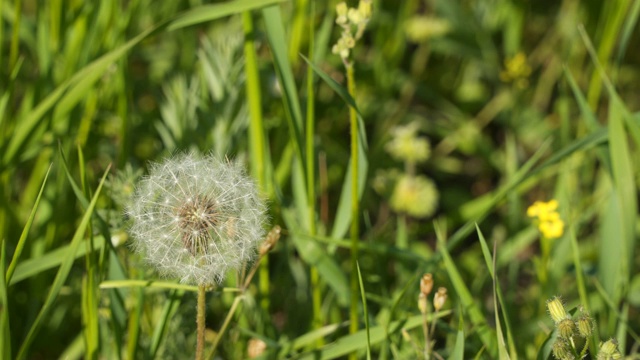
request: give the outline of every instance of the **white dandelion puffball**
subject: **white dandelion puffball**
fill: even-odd
[[[134,222],[130,230],[133,240],[133,247],[165,277],[179,278],[182,283],[201,285],[208,285],[221,282],[229,270],[238,270],[255,256],[257,243],[263,238],[266,218],[266,206],[260,197],[255,183],[247,176],[240,164],[220,160],[214,157],[189,153],[174,156],[159,163],[152,164],[149,175],[138,184],[127,212]]]

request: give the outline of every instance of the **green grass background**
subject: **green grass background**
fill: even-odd
[[[449,293],[446,310],[437,320],[435,350],[445,358],[547,358],[550,350],[543,345],[554,327],[543,306],[547,298],[560,294],[570,309],[582,304],[597,322],[594,342],[616,337],[624,354],[638,359],[640,304],[638,193],[640,162],[640,37],[638,0],[592,1],[470,1],[374,0],[372,20],[352,53],[357,87],[354,99],[347,93],[346,74],[340,58],[330,52],[341,31],[334,23],[336,1],[316,2],[308,0],[162,1],[0,0],[0,239],[2,243],[0,294],[0,357],[26,359],[138,359],[190,357],[195,348],[195,288],[158,279],[127,246],[127,221],[122,208],[149,163],[181,151],[197,150],[244,161],[269,201],[271,222],[283,227],[283,236],[247,292],[217,352],[228,360],[245,358],[249,339],[262,339],[269,347],[263,358],[359,358],[408,359],[419,356],[401,333],[404,328],[421,347],[421,316],[417,306],[419,276],[428,271]],[[433,218],[398,221],[386,195],[373,189],[380,172],[403,168],[384,149],[395,126],[415,122],[432,144],[432,157],[415,170],[434,179],[441,196]],[[547,283],[539,283],[536,273],[540,236],[525,211],[532,202],[557,198],[566,227],[564,236],[553,242]],[[216,290],[207,297],[209,337],[219,330],[236,295]],[[448,24],[448,33],[418,41],[408,36],[407,25],[418,16],[437,17]],[[522,51],[532,71],[524,88],[499,79],[507,60]],[[349,230],[353,201],[358,202],[358,261],[361,280],[353,288]],[[356,105],[360,122],[358,172],[351,174],[349,106]],[[357,299],[358,332],[349,334],[350,299]],[[408,236],[408,247],[396,247],[398,236]],[[351,196],[351,183],[356,176],[360,195]]]

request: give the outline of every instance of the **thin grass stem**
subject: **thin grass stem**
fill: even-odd
[[[358,123],[356,109],[350,106],[349,111],[351,138],[351,206],[351,224],[350,228],[351,246],[351,279],[350,283],[351,291],[350,314],[350,333],[354,333],[358,331],[358,288],[357,265],[358,253],[359,225],[358,174]],[[348,92],[354,100],[356,96],[356,88],[353,63],[346,62]],[[354,353],[351,357],[355,357]]]

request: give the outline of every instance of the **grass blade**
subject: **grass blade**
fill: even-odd
[[[289,60],[286,46],[287,42],[283,25],[280,8],[276,4],[262,9],[262,15],[266,30],[270,46],[274,59],[274,63],[280,84],[281,84],[283,92],[283,99],[290,131],[302,168],[305,168],[305,162],[302,133],[303,119],[296,87],[292,68]]]
[[[174,20],[169,23],[168,28],[170,31],[211,21],[219,18],[252,10],[278,3],[285,0],[237,0],[225,3],[206,5],[195,7],[180,15]]]
[[[155,359],[160,346],[166,336],[169,322],[179,307],[184,291],[182,290],[172,290],[164,306],[159,322],[155,324],[150,346],[149,347],[149,359]]]
[[[492,358],[496,358],[497,352],[495,334],[489,326],[477,303],[473,298],[455,263],[448,252],[443,230],[436,221],[434,224],[438,241],[438,248],[450,279],[458,297],[463,306],[463,310],[468,314],[473,325],[476,328],[480,338]]]
[[[366,330],[360,330],[358,332],[344,336],[318,350],[303,354],[297,357],[294,356],[293,359],[315,360],[322,359],[336,359],[366,348],[367,344],[366,335]],[[390,333],[395,333],[399,332],[403,329],[408,331],[422,325],[424,317],[420,314],[398,321],[392,322],[390,326]],[[387,340],[387,333],[385,329],[386,325],[381,325],[370,328],[370,343],[373,345]],[[432,315],[429,319],[430,322],[443,317],[450,315],[452,311],[441,311],[435,316]]]
[[[84,96],[87,88],[97,80],[99,74],[103,74],[109,67],[114,62],[120,58],[125,54],[133,47],[153,33],[164,27],[165,24],[161,24],[140,34],[121,46],[97,59],[82,69],[75,73],[75,75],[60,85],[54,90],[31,111],[22,119],[18,121],[14,130],[2,159],[2,166],[5,167],[9,164],[15,161],[16,156],[30,138],[37,126],[41,124],[44,115],[53,108],[62,104],[62,107],[68,110]]]
[[[64,261],[61,265],[50,289],[45,301],[18,352],[17,359],[21,360],[27,357],[29,348],[44,320],[50,311],[52,306],[67,278],[69,274],[74,261],[75,255],[79,246],[83,239],[85,233],[88,226],[103,185],[109,172],[110,165],[105,172],[85,213],[73,237],[67,254]]]
[[[7,282],[5,281],[5,277],[0,274],[0,299],[2,312],[0,312],[0,355],[6,359],[11,359],[11,343],[9,315],[10,311],[7,293]],[[0,252],[0,270],[4,271],[6,263],[6,242],[2,240]]]
[[[461,315],[460,317],[458,329],[456,336],[456,340],[454,344],[453,349],[448,359],[455,360],[464,360],[464,351],[465,337],[463,327],[463,319]]]
[[[36,275],[42,272],[56,267],[63,263],[70,250],[71,245],[66,245],[53,250],[42,256],[35,258],[25,260],[19,263],[11,280],[10,286]],[[74,255],[74,259],[76,259],[84,256],[88,250],[87,244],[83,242],[78,246],[77,251]],[[105,242],[103,237],[96,237],[95,250],[100,250],[104,247]]]
[[[487,267],[488,268],[493,282],[494,300],[494,308],[499,354],[499,359],[509,359],[510,356],[517,360],[517,354],[509,319],[502,293],[496,274],[496,261],[497,255],[494,247],[494,252],[492,256],[483,234],[476,223],[476,228],[482,251]],[[500,312],[502,313],[507,333],[507,338],[509,347],[509,351],[506,349],[499,316]],[[500,305],[499,309],[496,300]]]
[[[368,318],[368,314],[365,291],[362,279],[362,276],[360,268],[359,263],[357,263],[357,269],[361,295],[361,299],[363,304],[363,309],[365,326],[367,345],[366,349],[367,351],[367,359],[370,360],[371,358],[371,348],[370,331]]]
[[[11,284],[11,280],[16,268],[21,254],[25,244],[39,205],[52,165],[50,165],[43,180],[42,185],[38,194],[34,205],[28,218],[27,222],[24,227],[21,235],[15,249],[12,260],[7,270],[5,280],[7,284]]]

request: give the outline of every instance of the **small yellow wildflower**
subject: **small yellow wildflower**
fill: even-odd
[[[539,229],[543,235],[545,237],[549,239],[553,239],[561,237],[563,233],[564,226],[564,222],[560,219],[553,221],[541,221],[539,224]]]
[[[504,64],[505,68],[500,74],[500,79],[505,82],[512,82],[519,88],[523,89],[527,87],[529,83],[528,78],[532,72],[531,68],[528,64],[525,54],[520,52],[512,57],[505,60]]]
[[[539,231],[542,233],[545,238],[552,239],[561,237],[564,231],[564,223],[561,219],[559,213],[556,211],[558,207],[558,200],[551,200],[548,202],[537,201],[527,209],[527,214],[529,217],[536,218]]]

